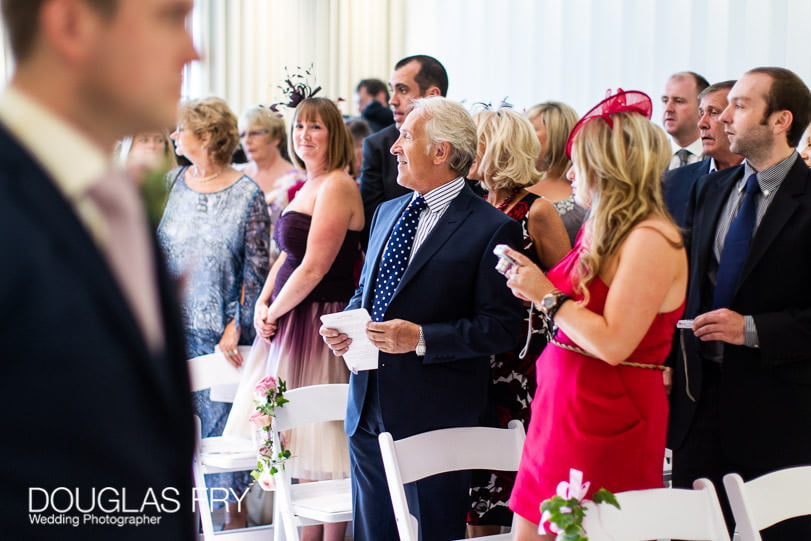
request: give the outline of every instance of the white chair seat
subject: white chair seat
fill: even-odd
[[[318,522],[328,523],[349,521],[352,517],[351,484],[350,478],[313,483],[300,483],[291,486],[292,506],[293,512],[297,515],[304,515]]]
[[[250,470],[256,467],[256,447],[253,440],[245,438],[229,437],[213,437],[201,439],[200,444],[200,458],[204,473],[220,473],[224,472]]]

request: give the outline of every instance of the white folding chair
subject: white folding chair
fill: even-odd
[[[798,466],[769,473],[746,482],[736,473],[726,474],[723,479],[736,524],[736,536],[739,536],[741,541],[761,541],[760,530],[792,517],[811,515],[811,466]]]
[[[223,437],[200,438],[199,419],[197,419],[198,439],[193,468],[195,488],[195,505],[197,506],[202,528],[201,538],[206,541],[223,541],[231,539],[243,541],[265,541],[273,528],[272,524],[234,530],[215,531],[211,514],[211,498],[205,482],[205,474],[210,474],[252,470],[257,464],[256,453],[257,447],[251,438]],[[210,388],[213,396],[220,401],[231,401],[241,376],[241,371],[231,365],[220,352],[193,358],[188,361],[192,392]],[[250,350],[248,346],[238,346],[244,359]]]
[[[349,478],[293,484],[287,468],[282,467],[276,475],[276,487],[273,523],[277,525],[274,540],[280,541],[283,530],[286,541],[299,541],[298,527],[317,524],[347,522],[352,519],[351,483]],[[308,424],[329,421],[342,421],[345,417],[348,393],[348,384],[321,384],[289,390],[284,395],[290,401],[275,411],[275,417],[272,422],[274,455],[280,452],[280,432]],[[297,449],[291,449],[294,461]]]
[[[440,429],[394,441],[390,433],[384,431],[378,438],[397,525],[401,541],[419,541],[419,522],[409,511],[403,485],[444,472],[478,469],[505,471],[518,471],[525,434],[522,422],[513,419],[507,429],[484,427],[468,427]],[[512,533],[476,539],[500,540],[512,539]]]
[[[629,491],[616,494],[621,510],[607,504],[587,503],[587,511],[583,524],[590,541],[644,541],[652,539],[675,539],[705,541],[730,541],[716,491],[712,483],[706,479],[699,479],[694,482],[694,490],[667,488]]]

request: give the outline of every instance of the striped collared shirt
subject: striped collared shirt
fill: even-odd
[[[773,166],[760,172],[755,171],[747,159],[744,163],[744,173],[731,192],[718,220],[714,242],[714,254],[716,262],[720,261],[720,257],[725,239],[733,220],[737,214],[743,199],[744,191],[748,178],[753,174],[757,174],[760,193],[756,195],[756,221],[753,236],[775,195],[799,155],[795,150],[790,156]],[[745,315],[745,330],[744,345],[751,347],[759,347],[759,341],[754,319],[751,315]],[[714,286],[716,282],[717,264],[709,275]]]
[[[744,190],[748,178],[753,174],[757,174],[760,193],[756,195],[756,223],[753,235],[757,229],[775,194],[798,157],[796,150],[787,158],[773,166],[760,172],[755,171],[747,160],[744,165],[744,173],[741,179],[737,182],[728,199],[720,215],[717,226],[714,247],[714,253],[716,260],[720,260],[720,255],[722,251],[725,238],[732,222],[738,211],[743,199]]]
[[[415,236],[414,242],[409,259],[409,264],[420,247],[443,215],[451,203],[459,194],[465,186],[465,181],[463,177],[459,177],[454,180],[440,186],[422,195],[427,203],[427,208],[421,213]],[[419,196],[418,192],[414,192],[412,200]]]

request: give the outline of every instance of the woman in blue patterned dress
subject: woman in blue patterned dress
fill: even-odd
[[[180,282],[185,334],[189,358],[212,353],[217,345],[232,364],[238,366],[243,362],[236,345],[252,343],[254,335],[252,317],[255,301],[268,272],[269,219],[263,192],[256,183],[230,166],[231,156],[239,141],[236,118],[222,99],[210,98],[187,102],[180,106],[178,128],[171,134],[177,145],[177,153],[189,159],[193,165],[171,171],[168,176],[171,186],[167,205],[158,230],[159,241],[166,255],[170,271]],[[211,401],[209,389],[193,393],[194,413],[201,418],[202,437],[221,436],[230,408],[230,403]],[[249,483],[248,473],[214,475],[208,486],[232,489],[240,496]],[[244,510],[237,512],[238,505],[231,503],[227,527],[238,527],[245,522]]]

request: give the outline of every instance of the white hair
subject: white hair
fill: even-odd
[[[465,176],[476,157],[477,132],[475,122],[469,112],[460,104],[446,98],[438,96],[433,96],[414,100],[411,114],[420,111],[424,112],[426,121],[424,127],[425,135],[431,143],[449,143],[451,147],[448,163],[449,167],[460,176]]]

